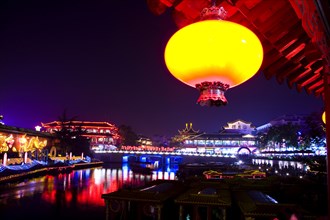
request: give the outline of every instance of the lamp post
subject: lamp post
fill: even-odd
[[[166,46],[164,56],[166,65],[171,74],[180,81],[199,90],[200,94],[197,103],[203,106],[217,106],[226,105],[227,101],[224,94],[227,90],[241,84],[249,79],[258,72],[263,60],[263,48],[261,43],[257,36],[250,30],[244,26],[230,21],[225,21],[226,12],[224,8],[213,5],[209,8],[203,9],[201,13],[201,20],[197,22],[184,27],[179,30],[171,37]]]

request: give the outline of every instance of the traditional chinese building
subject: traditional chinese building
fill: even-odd
[[[196,130],[192,127],[192,123],[188,124],[187,122],[186,127],[182,130],[178,130],[179,134],[175,138],[183,143],[181,151],[184,151],[193,153],[226,154],[250,153],[256,149],[256,139],[254,135],[255,127],[251,123],[241,120],[237,120],[232,122],[228,122],[226,126],[222,127],[218,133],[207,133]]]
[[[96,150],[107,150],[111,149],[116,148],[116,146],[119,142],[120,136],[118,133],[118,128],[113,124],[106,122],[101,122],[79,121],[69,121],[65,122],[57,121],[47,123],[41,123],[43,128],[50,133],[56,133],[56,131],[60,131],[63,127],[71,131],[75,131],[79,129],[82,133],[82,137],[83,136],[87,137],[90,141],[90,145],[91,149]]]

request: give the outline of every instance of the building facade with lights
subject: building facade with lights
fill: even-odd
[[[42,123],[43,129],[51,134],[61,130],[64,127],[71,131],[75,131],[79,129],[82,133],[82,135],[90,140],[90,146],[92,150],[108,150],[115,149],[119,142],[120,136],[118,132],[118,128],[115,125],[108,122],[102,122],[80,121],[69,121],[65,122],[57,121],[46,123]]]
[[[192,128],[192,123],[186,123],[186,127],[184,129],[177,131],[180,133],[174,137],[175,140],[182,143],[180,151],[185,152],[197,153],[216,154],[230,155],[237,154],[248,154],[253,153],[256,149],[256,137],[254,136],[255,128],[251,123],[241,120],[237,120],[232,122],[228,122],[227,125],[222,127],[218,133],[209,133],[201,132]]]
[[[34,158],[46,157],[48,150],[59,142],[57,138],[53,135],[49,133],[36,131],[34,130],[15,127],[14,126],[0,125],[0,160],[1,164],[5,165],[14,164],[21,164],[22,162],[26,163],[29,159]]]

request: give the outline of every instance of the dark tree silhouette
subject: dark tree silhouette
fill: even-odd
[[[124,125],[120,125],[118,129],[118,132],[121,137],[120,143],[121,147],[122,145],[129,146],[135,146],[137,145],[138,135],[134,132],[130,126]]]
[[[265,147],[268,146],[274,148],[278,147],[280,148],[284,146],[289,147],[298,147],[298,133],[299,127],[290,123],[287,124],[275,126],[270,127],[268,131],[265,133],[259,136],[259,139],[260,145]]]
[[[320,146],[324,145],[325,136],[325,132],[322,125],[321,114],[323,113],[312,113],[306,117],[302,123],[298,125],[294,125],[290,123],[282,125],[274,126],[270,127],[267,131],[263,133],[258,135],[259,148],[271,147],[273,148],[282,146],[285,144],[286,147],[293,147],[297,149],[304,150],[312,145]]]
[[[326,137],[326,133],[323,126],[322,117],[322,113],[314,112],[307,116],[305,122],[305,127],[302,131],[302,137],[301,144],[304,148],[312,145],[321,146],[325,145],[324,141]]]
[[[85,156],[92,156],[92,153],[90,147],[90,140],[82,135],[87,132],[80,126],[77,127],[75,127],[75,131],[74,129],[71,134],[72,134],[70,143],[71,149],[70,147],[71,152],[75,155],[79,155],[83,152]]]
[[[82,153],[87,156],[91,156],[90,145],[89,140],[85,137],[81,135],[85,133],[85,131],[81,128],[83,127],[76,127],[78,126],[73,127],[72,121],[76,121],[78,117],[74,116],[69,118],[67,115],[67,112],[65,108],[61,116],[59,116],[59,120],[61,124],[61,126],[60,130],[56,132],[57,135],[60,140],[60,150],[62,154],[63,155],[64,155],[71,152],[75,155],[79,155]]]

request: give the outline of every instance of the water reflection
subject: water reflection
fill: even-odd
[[[256,165],[260,165],[272,167],[277,167],[279,170],[291,168],[293,169],[297,169],[302,171],[306,171],[307,166],[303,163],[298,161],[291,161],[281,160],[263,159],[252,159],[252,163]]]
[[[29,213],[35,217],[34,213],[38,213],[42,208],[44,213],[42,217],[47,217],[47,213],[65,213],[69,210],[79,209],[79,214],[83,215],[84,209],[82,207],[90,209],[93,207],[104,207],[104,202],[100,195],[112,192],[122,188],[131,188],[141,186],[150,181],[160,179],[174,180],[177,167],[167,167],[154,171],[150,174],[146,174],[134,173],[126,163],[120,167],[106,166],[98,168],[71,171],[71,173],[61,174],[54,176],[48,175],[24,181],[20,183],[0,186],[0,205],[3,209],[0,210],[0,219],[9,219],[9,216],[14,216],[18,219],[24,218]],[[19,213],[11,213],[15,210],[22,211],[21,217]],[[29,204],[29,209],[25,210],[24,204]],[[18,202],[23,200],[27,202]],[[64,215],[69,218],[70,215]]]

